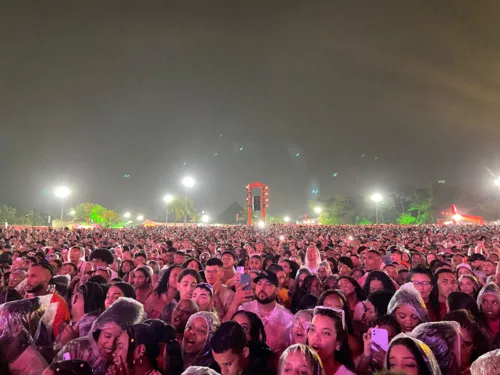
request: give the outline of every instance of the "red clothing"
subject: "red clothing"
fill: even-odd
[[[487,325],[492,338],[493,338],[499,333],[500,329],[500,320],[491,320],[493,321],[488,320]]]
[[[440,317],[444,317],[447,313],[448,312],[447,309],[446,303],[439,302],[440,311],[439,312],[440,315],[439,320],[440,318]]]
[[[426,308],[428,312],[430,322],[435,322],[439,321],[439,317],[436,314],[430,301],[426,304]]]
[[[70,313],[66,302],[58,293],[54,293],[43,296],[40,296],[41,301],[45,308],[45,312],[42,319],[49,332],[52,331],[54,338],[58,336],[61,330],[61,324],[69,322],[70,318]]]

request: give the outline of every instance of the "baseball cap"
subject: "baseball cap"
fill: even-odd
[[[279,286],[279,282],[277,277],[276,274],[270,271],[261,271],[253,281],[256,283],[260,280],[262,279],[266,279],[270,282],[277,287]]]

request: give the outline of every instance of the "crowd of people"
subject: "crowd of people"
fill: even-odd
[[[172,226],[117,229],[0,229],[0,374],[165,375],[196,374],[249,375],[283,374],[298,375],[404,374],[409,375],[459,375],[500,374],[500,226],[319,226],[271,225],[265,228],[242,226]]]

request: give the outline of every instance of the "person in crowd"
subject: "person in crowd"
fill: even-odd
[[[366,272],[366,274],[358,280],[358,283],[362,286],[364,286],[366,279],[371,271],[380,271],[383,263],[381,254],[378,251],[374,250],[369,250],[368,252],[367,250],[364,260],[364,268]]]
[[[466,310],[454,310],[447,314],[443,318],[444,321],[453,321],[460,324],[461,345],[460,360],[461,358],[460,369],[460,374],[466,375],[470,373],[470,365],[480,356],[491,350],[491,343],[484,329],[477,324],[472,314]]]
[[[136,299],[140,302],[144,304],[147,298],[153,289],[153,278],[152,280],[153,273],[150,267],[143,265],[141,265],[134,270],[133,283],[135,289]]]
[[[481,315],[478,307],[477,302],[474,298],[469,295],[462,292],[453,292],[448,295],[447,305],[449,312],[462,309],[468,310],[473,316],[476,321],[481,321]]]
[[[261,366],[260,360],[254,360],[251,356],[246,334],[242,327],[237,322],[229,321],[221,324],[221,325],[214,334],[211,339],[212,354],[215,360],[218,364],[221,370],[221,375],[271,374],[267,368]]]
[[[444,321],[434,322],[422,323],[413,330],[410,335],[415,338],[425,343],[431,350],[436,358],[442,374],[459,374],[461,362],[461,349],[462,345],[460,333],[460,325],[456,322]]]
[[[62,325],[68,323],[70,319],[70,313],[66,302],[58,293],[50,293],[49,288],[49,283],[53,275],[53,270],[51,265],[47,262],[41,261],[30,266],[27,273],[26,292],[31,294],[34,296],[50,296],[49,305],[55,310],[55,314],[44,314],[44,322],[47,328],[52,334],[54,338],[58,336],[61,330]]]
[[[223,270],[222,283],[231,288],[234,282],[233,279],[236,273],[235,266],[237,261],[235,253],[229,250],[227,250],[222,253],[221,259],[223,263]]]
[[[77,267],[74,263],[70,262],[64,262],[62,268],[62,274],[67,275],[69,275],[71,279],[75,278],[78,274],[78,269]]]
[[[182,348],[184,364],[184,370],[190,366],[206,366],[218,371],[220,370],[213,357],[210,342],[212,336],[220,325],[220,322],[216,314],[202,311],[191,315],[186,325],[182,344]]]
[[[323,307],[315,307],[314,314],[308,334],[308,346],[318,353],[324,368],[326,375],[354,375],[355,373],[351,351],[348,344],[348,336],[345,325],[344,311],[342,310]]]
[[[290,344],[290,334],[292,326],[293,316],[286,308],[276,302],[276,294],[279,283],[276,275],[269,271],[263,271],[253,280],[256,285],[255,297],[254,301],[244,303],[239,309],[249,311],[257,314],[264,324],[268,341],[267,342],[273,352],[279,356]]]
[[[214,309],[213,293],[213,289],[211,285],[207,283],[199,283],[194,290],[192,294],[192,299],[198,306],[200,311],[217,312]]]
[[[328,261],[322,261],[321,263],[320,261],[318,268],[317,275],[321,282],[324,283],[327,278],[328,277],[332,275],[332,271],[330,265]]]
[[[339,274],[340,277],[347,277],[351,276],[352,272],[353,272],[354,266],[351,258],[346,256],[340,256],[338,260]]]
[[[87,336],[78,338],[69,342],[60,350],[55,359],[56,362],[66,358],[75,359],[79,359],[88,362],[94,371],[94,375],[106,375],[108,369],[113,363],[115,352],[121,350],[128,340],[127,329],[132,325],[141,323],[145,320],[145,315],[143,305],[136,301],[126,297],[122,297],[114,303],[95,320],[90,331]]]
[[[318,276],[314,274],[315,275],[310,275],[306,276],[302,285],[302,291],[303,289],[305,295],[312,295],[316,297],[319,297],[322,292],[322,286],[321,281]]]
[[[198,272],[192,269],[184,269],[178,276],[177,283],[177,287],[179,294],[179,300],[192,299],[193,295],[193,292],[201,280],[200,276]]]
[[[323,367],[322,362],[317,353],[309,347],[303,344],[294,344],[285,351],[280,358],[279,364],[278,375],[296,374],[305,375],[325,375],[325,371]]]
[[[418,291],[424,302],[429,315],[430,321],[438,321],[440,317],[440,308],[438,294],[438,289],[435,285],[435,279],[431,270],[424,266],[417,266],[411,270],[408,276],[408,281],[411,282]]]
[[[105,310],[107,309],[117,300],[121,297],[125,297],[129,298],[136,299],[136,295],[135,292],[134,287],[127,283],[121,282],[117,282],[112,285],[108,289],[104,303]]]
[[[263,267],[263,263],[261,258],[259,255],[255,254],[250,257],[250,269],[253,271],[261,271]]]
[[[385,362],[385,368],[394,372],[409,375],[442,375],[441,371],[434,355],[429,347],[421,341],[405,334],[400,334],[391,341],[389,347]]]
[[[223,273],[223,262],[217,258],[211,258],[207,260],[205,270],[206,282],[212,286],[214,294],[213,296],[215,308],[220,318],[224,319],[230,308],[233,298],[234,300],[235,293],[222,283]]]
[[[312,309],[308,310],[299,310],[294,316],[292,328],[292,341],[291,339],[292,344],[307,344],[307,335],[312,319],[314,313]]]
[[[438,288],[439,305],[440,307],[439,316],[443,316],[447,313],[447,309],[446,304],[448,296],[451,292],[457,291],[458,287],[458,282],[457,278],[455,274],[452,270],[444,268],[446,269],[441,269],[435,273],[436,281]]]
[[[72,246],[69,250],[68,254],[69,260],[69,262],[73,263],[77,268],[77,273],[80,272],[85,260],[85,251],[83,247],[79,246]]]
[[[191,316],[199,311],[199,307],[193,300],[187,299],[183,299],[177,304],[173,310],[171,320],[165,323],[170,323],[175,330],[177,339],[179,343],[182,343],[186,325],[188,321]]]
[[[94,270],[104,269],[102,270],[107,270],[114,261],[114,257],[110,250],[105,248],[101,248],[93,251],[88,259],[92,262]],[[114,278],[118,276],[115,272],[110,270],[111,274],[110,279]]]
[[[135,268],[134,262],[130,260],[123,260],[123,262],[121,264],[120,269],[118,273],[119,277],[120,277],[125,280],[126,279],[128,279],[128,276],[131,271]]]
[[[324,291],[330,290],[337,289],[338,283],[338,276],[336,275],[332,275],[327,277],[324,283]]]
[[[464,274],[459,277],[459,290],[471,296],[476,299],[478,294],[481,287],[481,286],[479,282],[475,276],[470,274]]]
[[[370,325],[380,317],[386,314],[389,303],[393,296],[395,292],[388,290],[379,290],[369,294],[367,300],[364,302],[365,310],[363,317],[363,321],[367,324]]]
[[[478,305],[481,315],[481,321],[487,332],[491,340],[494,341],[500,330],[500,287],[492,282],[483,287],[479,293],[477,300]]]
[[[321,262],[321,256],[319,251],[317,247],[313,244],[311,244],[311,245],[307,247],[305,259],[305,266],[311,273],[312,274],[316,274],[318,270],[320,262]]]
[[[26,272],[22,270],[17,270],[11,272],[8,279],[8,287],[11,288],[15,288],[22,282],[26,279]]]
[[[423,300],[419,293],[415,288],[412,283],[407,283],[402,285],[400,289],[396,292],[390,301],[388,307],[387,312],[395,317],[400,325],[402,332],[409,333],[418,325],[429,321],[428,313]]]
[[[343,291],[348,300],[351,313],[354,313],[354,310],[357,304],[365,299],[364,293],[363,293],[362,289],[357,281],[350,277],[340,277],[338,281],[338,288]]]
[[[363,293],[366,297],[371,293],[381,290],[385,290],[395,292],[396,290],[394,283],[389,276],[385,273],[381,271],[372,271],[367,275],[363,289]]]
[[[262,321],[255,313],[243,310],[239,310],[233,315],[231,319],[239,324],[243,329],[246,335],[251,358],[255,361],[260,361],[259,364],[254,363],[254,365],[261,368],[265,367],[269,368],[273,368],[273,364],[275,357],[271,349],[266,343],[267,339],[265,330]]]
[[[176,300],[177,290],[177,279],[183,268],[174,265],[167,268],[167,269],[160,277],[157,287],[147,298],[144,304],[146,312],[149,318],[154,319],[160,318],[162,314],[164,307]],[[169,317],[166,319],[162,319],[168,324],[170,320]]]
[[[471,375],[489,375],[499,373],[500,369],[500,349],[494,350],[487,353],[478,358],[471,366]]]

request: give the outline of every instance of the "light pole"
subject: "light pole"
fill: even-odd
[[[166,204],[166,223],[168,223],[168,211],[169,203],[171,203],[173,199],[173,196],[169,194],[166,194],[163,199]]]
[[[188,189],[193,187],[195,185],[195,181],[192,177],[188,176],[187,176],[182,179],[182,184],[184,185],[185,189],[185,207],[184,224],[188,223],[187,222],[187,209],[188,205],[187,203],[188,193]]]
[[[376,224],[379,224],[379,213],[378,215],[379,203],[383,200],[383,196],[379,193],[375,193],[371,196],[371,200],[375,203],[376,217]]]
[[[74,223],[75,219],[76,212],[75,210],[71,210],[70,213],[70,214],[73,218],[72,222]]]
[[[62,186],[55,189],[54,193],[56,197],[61,198],[61,222],[63,219],[64,211],[64,199],[70,195],[70,189],[64,186]]]

